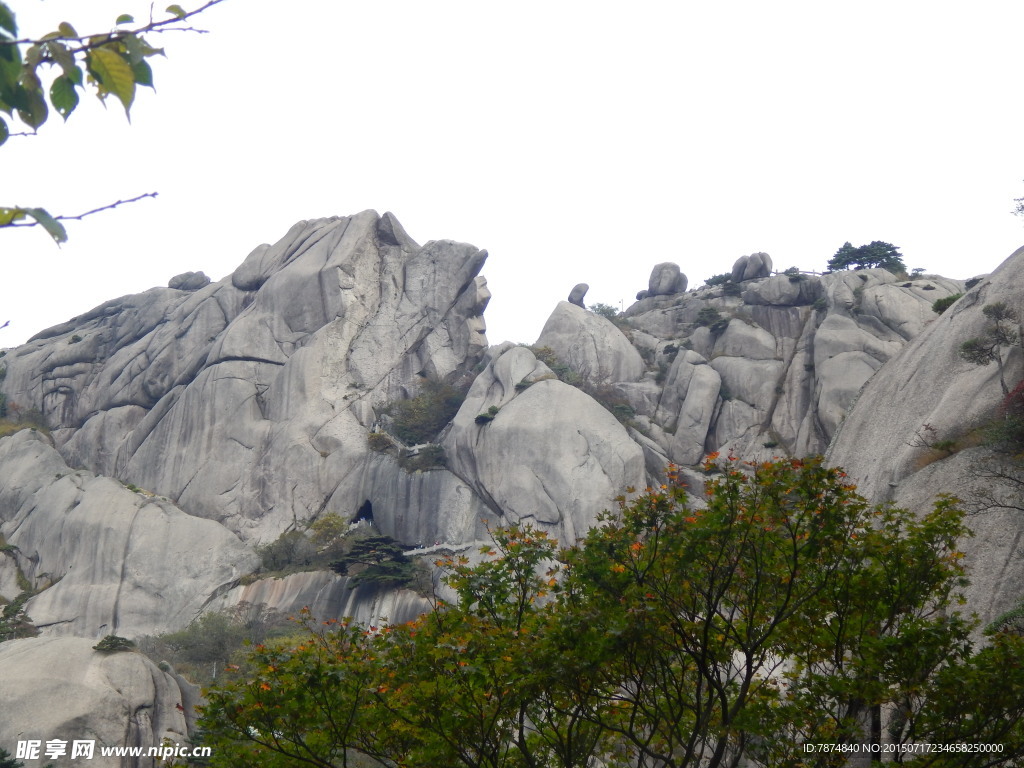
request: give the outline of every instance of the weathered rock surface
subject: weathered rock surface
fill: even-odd
[[[688,281],[686,275],[681,272],[677,263],[665,262],[656,265],[653,269],[649,279],[648,296],[664,296],[686,292]]]
[[[61,757],[25,761],[26,766],[41,766],[51,763],[61,766],[86,764],[118,768],[151,767],[157,764],[153,758],[102,757],[101,747],[159,747],[165,738],[172,744],[186,743],[185,697],[174,678],[141,654],[133,652],[102,653],[91,649],[96,640],[70,637],[15,640],[0,644],[0,699],[4,704],[0,725],[0,740],[13,753],[18,740],[37,739],[41,741],[60,740],[67,742],[67,754]],[[70,757],[73,740],[94,740],[94,754],[91,760]]]
[[[991,417],[1003,397],[996,364],[978,367],[963,360],[957,351],[963,342],[982,334],[987,321],[981,310],[985,305],[1001,301],[1024,315],[1024,249],[1020,250],[908,343],[865,384],[844,419],[829,454],[829,461],[845,467],[863,494],[873,501],[890,501],[914,509],[928,509],[938,493],[949,493],[969,500],[978,496],[978,468],[992,463],[993,456],[971,435]],[[1019,511],[995,508],[968,518],[976,536],[963,544],[973,573],[969,604],[987,621],[1013,606],[1024,593],[1024,562],[1019,555],[1024,530]],[[1011,387],[1024,377],[1024,356],[1018,346],[1006,349],[1006,378]],[[922,445],[922,436],[935,440],[954,440],[958,446],[952,454]],[[923,429],[926,424],[934,430],[934,439]],[[941,288],[941,280],[927,282]],[[890,312],[889,317],[899,317],[902,313]],[[936,289],[928,299],[941,293]]]
[[[192,293],[160,289],[107,304],[83,317],[41,335],[9,356],[5,390],[13,402],[40,408],[49,420],[60,451],[71,463],[130,482],[168,497],[193,514],[223,522],[246,538],[270,539],[295,520],[305,521],[325,511],[353,514],[362,483],[359,467],[367,455],[365,434],[375,419],[374,408],[416,390],[419,376],[447,379],[470,367],[486,346],[482,316],[489,294],[479,272],[487,253],[445,240],[417,247],[391,216],[367,212],[354,216],[298,223],[278,244],[257,247],[231,277]],[[295,484],[274,481],[286,477],[304,478]]]
[[[692,463],[709,450],[730,450],[755,459],[783,453],[808,454],[823,452],[864,383],[912,337],[937,317],[930,309],[934,299],[960,291],[960,282],[935,279],[900,280],[884,270],[867,270],[815,276],[786,274],[750,279],[747,268],[760,275],[766,267],[766,255],[756,254],[737,261],[737,278],[745,281],[741,297],[732,295],[722,287],[705,288],[683,297],[646,297],[625,311],[636,346],[647,354],[649,375],[661,380],[660,406],[653,411],[647,405],[649,398],[629,389],[630,402],[665,455],[678,463]],[[686,357],[669,360],[656,353],[667,346],[690,348],[717,376],[701,373],[700,386],[690,395],[691,378],[684,372],[695,360]],[[692,409],[683,429],[674,414],[682,400]]]
[[[17,549],[3,560],[6,571],[20,573],[40,592],[27,603],[27,610],[37,627],[46,635],[73,635],[98,638],[111,633],[131,638],[146,633],[174,631],[198,616],[214,593],[231,586],[257,566],[258,558],[234,534],[213,521],[187,515],[165,499],[133,491],[113,480],[69,468],[41,435],[25,430],[0,441],[0,534]],[[20,589],[2,593],[10,600]]]
[[[364,624],[402,623],[412,620],[430,610],[431,602],[424,597],[406,589],[397,590],[383,589],[370,585],[351,588],[346,577],[327,571],[307,571],[274,578],[262,579],[226,592],[210,604],[210,610],[229,610],[243,603],[276,611],[285,616],[293,615],[306,606],[316,618],[349,617]]]
[[[772,259],[767,253],[759,252],[750,255],[740,257],[733,265],[730,278],[733,283],[768,277],[772,270]]]
[[[379,611],[409,617],[424,606],[421,598],[349,590],[344,581],[321,573],[329,586],[248,594],[258,587],[230,588],[258,565],[251,549],[332,511],[352,520],[361,508],[372,508],[375,527],[407,546],[458,546],[487,538],[486,526],[530,517],[562,540],[574,540],[627,484],[643,484],[643,452],[610,414],[581,391],[550,381],[533,393],[515,389],[524,378],[553,376],[526,350],[487,357],[482,313],[490,294],[479,272],[486,252],[448,241],[416,245],[391,215],[365,214],[299,223],[277,244],[258,246],[229,278],[194,289],[194,276],[178,276],[173,287],[120,298],[44,333],[5,357],[4,391],[13,403],[40,409],[50,424],[58,454],[27,432],[0,442],[3,534],[21,553],[0,561],[0,593],[10,600],[18,594],[18,567],[37,587],[56,582],[29,602],[29,616],[46,631],[92,636],[101,629],[131,635],[180,629],[205,608],[265,597],[285,612],[295,611],[316,593],[324,610],[364,616]],[[389,402],[418,393],[422,381],[465,381],[476,362],[486,362],[487,405],[470,398],[443,443],[453,455],[449,465],[407,472],[393,451],[371,452],[367,441]],[[636,380],[644,373],[640,355],[613,324],[565,302],[579,338],[593,347],[574,361],[608,382]],[[475,416],[495,402],[509,407],[486,433],[502,439],[480,441]],[[522,493],[539,488],[546,494],[538,512]],[[493,397],[495,381],[507,389],[512,404]],[[562,432],[559,441],[542,437],[553,425]],[[65,545],[71,536],[85,544],[76,550]]]
[[[585,283],[578,283],[571,291],[567,300],[570,303],[585,309],[584,298],[589,289],[589,285]]]
[[[168,284],[169,288],[177,290],[190,291],[194,291],[203,288],[211,282],[210,278],[201,271],[199,272],[189,272],[183,273],[171,278]]]
[[[528,522],[551,530],[561,542],[573,542],[595,523],[597,516],[625,486],[642,484],[645,477],[643,453],[618,421],[586,394],[555,379],[554,375],[525,348],[505,346],[493,349],[495,356],[474,382],[444,442],[453,472],[469,481],[475,492],[495,511],[499,510],[512,522]],[[498,409],[491,420],[478,424],[476,416],[489,413],[492,407]]]
[[[0,531],[17,550],[0,554],[0,596],[14,598],[25,578],[42,591],[28,603],[29,615],[48,634],[135,634],[181,628],[199,613],[251,602],[291,613],[308,604],[322,617],[352,615],[366,621],[406,621],[427,607],[411,590],[351,589],[346,578],[324,571],[238,582],[257,568],[253,548],[333,512],[350,521],[371,509],[373,526],[427,560],[439,552],[471,552],[493,526],[518,521],[539,525],[564,544],[577,540],[625,487],[654,483],[668,461],[695,466],[708,451],[731,451],[750,460],[821,452],[835,439],[834,460],[848,465],[874,497],[921,502],[945,481],[945,467],[967,484],[976,447],[923,466],[919,450],[907,445],[922,424],[963,435],[989,412],[1000,391],[996,372],[959,361],[955,347],[982,328],[981,305],[1001,298],[1018,307],[1021,255],[939,318],[930,309],[933,300],[963,290],[960,282],[935,278],[901,280],[882,270],[771,276],[771,257],[757,253],[736,261],[731,284],[686,292],[686,278],[673,263],[658,264],[640,300],[613,322],[584,309],[582,285],[555,308],[536,345],[542,352],[507,344],[488,349],[482,315],[490,293],[480,271],[487,253],[449,240],[417,245],[390,214],[367,213],[300,223],[276,244],[256,247],[230,277],[212,284],[200,273],[175,276],[168,287],[117,299],[36,336],[4,358],[3,394],[23,408],[38,408],[52,427],[53,445],[28,431],[0,440]],[[414,452],[438,457],[435,465],[413,471],[393,437],[389,403],[416,395],[428,380],[469,389],[453,421]],[[1013,557],[1022,534],[1000,540],[1008,520],[993,515],[975,524],[998,563],[978,567],[992,593],[990,611],[1005,605],[1020,582]],[[1007,370],[1014,382],[1024,376],[1020,350],[1013,351]],[[80,659],[70,677],[94,663]]]
[[[745,303],[755,305],[794,306],[813,304],[824,296],[824,288],[821,278],[814,276],[781,274],[773,276],[746,287],[743,297]]]
[[[638,380],[643,373],[644,365],[641,356],[619,329],[607,319],[566,302],[560,302],[546,323],[536,343],[537,347],[550,347],[561,360],[566,363],[587,381],[596,384]]]

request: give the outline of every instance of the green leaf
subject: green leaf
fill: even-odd
[[[65,122],[77,106],[80,101],[73,82],[69,77],[62,75],[55,79],[50,89],[50,100],[56,110],[63,118]]]
[[[47,51],[49,55],[61,68],[65,75],[70,75],[75,68],[74,56],[66,46],[59,42],[50,40],[46,45]]]
[[[128,14],[122,14],[117,18],[115,23],[118,25],[123,24],[127,24],[134,23],[134,17]]]
[[[4,227],[11,226],[16,221],[25,217],[25,213],[24,209],[18,208],[8,208],[0,207],[0,227]]]
[[[39,64],[42,58],[42,47],[38,44],[34,44],[27,49],[25,53],[25,65],[34,70]]]
[[[0,117],[0,145],[4,144],[9,136],[9,130],[7,125],[5,121]]]
[[[126,113],[130,118],[130,108],[133,102],[135,93],[135,77],[129,62],[119,53],[107,47],[100,47],[87,52],[87,65],[90,71],[96,78],[100,85],[101,97],[107,92],[115,94],[125,107]]]
[[[132,65],[132,68],[135,78],[137,84],[153,88],[153,79],[152,70],[148,62],[142,60],[137,63]]]
[[[40,208],[28,208],[23,211],[36,220],[53,238],[57,244],[66,242],[67,238],[67,234],[63,225],[44,209]]]
[[[27,125],[34,129],[38,129],[46,120],[48,116],[48,108],[44,96],[40,90],[28,90],[26,93],[25,106],[19,108],[18,111],[19,118]]]
[[[186,11],[178,4],[173,4],[167,7],[166,11],[170,13],[178,18],[182,18],[186,15]]]
[[[163,49],[154,48],[145,41],[142,37],[132,34],[133,35],[126,35],[122,40],[127,50],[129,61],[133,66],[141,61],[146,57],[152,56],[157,54],[164,55]]]
[[[62,36],[70,38],[75,38],[79,37],[77,32],[71,24],[67,22],[61,22],[58,29]]]
[[[0,2],[0,38],[5,38],[13,40],[17,38],[17,26],[14,14],[6,3]]]

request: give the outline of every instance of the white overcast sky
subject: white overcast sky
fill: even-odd
[[[1024,2],[974,2],[689,2],[365,0],[228,0],[195,20],[209,35],[168,34],[153,39],[169,56],[152,60],[158,92],[140,89],[129,125],[116,101],[105,109],[89,94],[66,125],[54,115],[36,137],[12,138],[0,150],[0,205],[40,206],[67,215],[154,190],[159,197],[69,224],[70,242],[58,249],[40,228],[0,231],[0,323],[0,346],[10,346],[109,299],[164,284],[176,273],[202,269],[216,281],[231,272],[257,244],[278,240],[298,220],[374,209],[394,212],[413,238],[464,240],[491,252],[484,269],[493,297],[486,315],[489,341],[534,341],[551,310],[579,281],[591,284],[587,301],[629,305],[657,262],[677,261],[694,287],[750,252],[768,251],[776,268],[820,269],[841,244],[883,240],[899,246],[908,265],[960,279],[990,271],[1024,242],[1024,222],[1008,213],[1024,191],[1020,49]],[[149,5],[135,0],[9,0],[24,34],[43,35],[67,19],[82,33],[107,30],[120,12],[146,18]]]

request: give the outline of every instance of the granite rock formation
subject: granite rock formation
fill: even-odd
[[[540,527],[565,544],[577,540],[625,487],[656,483],[669,460],[690,468],[712,450],[757,459],[831,451],[873,498],[918,506],[943,488],[962,493],[983,450],[969,445],[925,461],[914,437],[925,423],[955,440],[971,433],[1001,399],[996,370],[960,361],[956,349],[983,327],[982,305],[1003,299],[1020,310],[1022,252],[939,317],[931,302],[964,290],[962,282],[932,277],[899,278],[884,270],[771,275],[771,257],[757,253],[736,261],[729,284],[690,290],[677,264],[658,264],[641,299],[612,321],[584,309],[582,285],[555,307],[535,346],[487,345],[483,315],[490,293],[481,272],[487,252],[452,240],[416,244],[391,214],[367,213],[298,223],[277,244],[258,246],[230,276],[212,283],[201,273],[178,275],[165,287],[110,301],[5,353],[0,391],[23,410],[38,409],[51,430],[0,438],[0,594],[9,601],[31,585],[28,613],[44,637],[0,644],[0,686],[31,710],[39,704],[5,666],[16,658],[41,665],[67,641],[68,676],[87,675],[100,699],[108,695],[90,645],[105,633],[133,636],[182,628],[204,611],[227,609],[244,601],[288,612],[309,604],[318,615],[404,621],[430,605],[422,593],[366,585],[353,589],[347,578],[322,570],[261,579],[256,549],[332,513],[347,521],[363,520],[428,562],[439,553],[473,553],[494,525],[520,521]],[[1023,534],[998,512],[977,523],[975,599],[986,616],[1009,605],[1024,577],[1014,559]],[[407,445],[399,436],[394,407],[443,384],[465,395],[451,419]],[[176,689],[147,667],[131,667],[139,685],[122,686],[111,711],[131,711],[141,695],[157,713]],[[1022,354],[1014,348],[1003,371],[1014,383],[1024,377]],[[180,726],[162,719],[139,739],[160,739]]]

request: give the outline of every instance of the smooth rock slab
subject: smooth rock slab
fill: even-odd
[[[101,757],[100,747],[156,747],[165,739],[176,745],[187,741],[185,704],[189,701],[174,678],[138,652],[101,653],[92,649],[98,639],[41,637],[8,641],[0,645],[0,701],[4,702],[0,724],[0,744],[14,756],[18,740],[66,740],[69,754],[52,760],[41,753],[41,760],[25,760],[26,768],[39,768],[51,762],[59,766],[101,766],[105,768],[149,768],[156,763],[150,758]],[[69,758],[73,740],[91,740],[95,742],[93,759]]]

